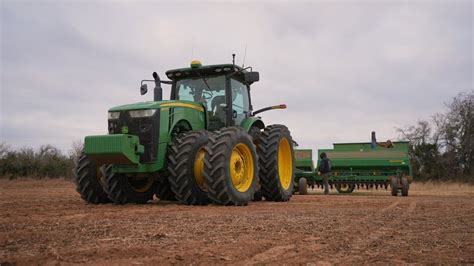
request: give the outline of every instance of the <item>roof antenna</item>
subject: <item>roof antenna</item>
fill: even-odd
[[[193,34],[192,39],[192,49],[191,60],[194,60],[194,39],[195,39]]]
[[[235,66],[235,53],[233,53],[232,56],[232,62],[234,68]]]
[[[246,56],[247,48],[247,43],[245,46],[245,50],[242,64],[242,68],[244,68],[244,65]]]

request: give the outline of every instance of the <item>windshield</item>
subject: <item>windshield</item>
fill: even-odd
[[[226,85],[224,76],[218,76],[216,77],[207,77],[193,78],[178,80],[176,84],[177,94],[177,100],[186,100],[204,104],[207,108],[207,111],[214,111],[217,100],[223,100],[222,103],[225,103],[225,87]],[[214,105],[212,104],[214,101]]]
[[[176,84],[176,96],[177,100],[186,100],[204,104],[210,117],[210,129],[216,129],[225,126],[226,117],[224,107],[225,109],[225,95],[226,81],[225,76],[217,76],[215,77],[205,77],[193,78],[178,80]]]

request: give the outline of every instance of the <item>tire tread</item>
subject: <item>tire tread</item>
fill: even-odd
[[[97,178],[97,166],[95,162],[86,156],[87,155],[82,154],[76,162],[74,170],[74,182],[76,185],[76,190],[80,195],[82,199],[89,203],[95,204],[99,204],[110,203],[111,201],[108,197],[106,190],[99,182]]]

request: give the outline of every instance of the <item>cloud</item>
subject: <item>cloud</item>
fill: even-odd
[[[165,70],[187,66],[194,57],[206,64],[230,62],[232,53],[237,53],[237,63],[242,62],[246,45],[245,63],[261,73],[261,81],[252,87],[252,101],[255,108],[286,102],[290,108],[283,111],[273,111],[261,114],[267,124],[283,123],[289,126],[300,145],[314,149],[328,147],[334,142],[369,141],[371,130],[376,130],[379,139],[397,138],[394,128],[417,122],[443,110],[443,104],[459,92],[473,90],[473,4],[469,1],[445,2],[369,2],[239,3],[65,2],[61,3],[5,2],[1,6],[1,139],[17,147],[50,143],[66,151],[72,142],[90,134],[102,134],[106,128],[106,111],[111,106],[151,99],[150,95],[141,97],[138,92],[139,81],[158,71],[163,77]]]

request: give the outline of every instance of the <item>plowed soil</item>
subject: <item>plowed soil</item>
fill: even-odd
[[[156,200],[144,205],[91,205],[82,201],[70,181],[56,180],[25,180],[12,181],[0,180],[0,264],[67,264],[76,263],[99,264],[286,264],[350,264],[373,263],[381,264],[426,263],[456,264],[461,263],[474,263],[474,187],[465,185],[432,185],[413,184],[408,197],[391,197],[389,191],[356,191],[350,195],[339,195],[334,191],[325,197],[320,190],[310,191],[311,195],[295,195],[290,202],[253,202],[245,207],[226,207],[213,205],[197,207]]]

